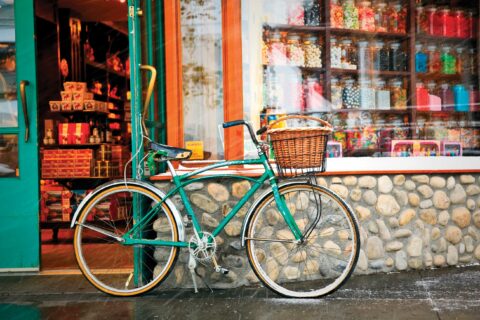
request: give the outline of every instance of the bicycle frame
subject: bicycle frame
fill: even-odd
[[[162,246],[189,247],[189,242],[177,242],[173,241],[137,239],[131,236],[140,228],[151,221],[158,209],[164,202],[175,194],[179,194],[183,202],[188,215],[192,221],[195,233],[199,240],[203,238],[203,232],[184,189],[188,185],[196,182],[210,179],[227,178],[246,180],[253,182],[251,189],[245,194],[224,218],[220,221],[218,226],[212,232],[213,237],[217,236],[253,195],[268,180],[270,184],[279,210],[293,234],[296,240],[300,240],[302,236],[301,232],[293,217],[285,203],[285,199],[280,195],[278,185],[274,173],[269,164],[266,156],[263,151],[259,151],[259,159],[246,160],[224,161],[200,168],[192,172],[178,176],[169,162],[169,167],[172,172],[175,188],[169,191],[165,197],[142,217],[140,221],[128,232],[123,237],[123,245],[136,245],[141,244],[145,245]],[[204,172],[223,167],[243,165],[256,165],[262,164],[265,170],[263,174],[257,179],[248,177],[228,174],[222,175],[210,175],[196,178],[194,177]]]

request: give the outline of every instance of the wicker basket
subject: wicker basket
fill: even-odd
[[[327,143],[329,137],[332,131],[332,126],[327,122],[317,117],[293,115],[281,118],[269,124],[267,134],[273,150],[278,170],[279,177],[295,177],[315,174],[325,171],[325,158]],[[310,120],[318,122],[323,126],[317,127],[274,128],[278,123],[291,119],[297,119]]]

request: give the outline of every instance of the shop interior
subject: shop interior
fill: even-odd
[[[36,0],[35,5],[36,17],[38,97],[38,133],[41,159],[40,176],[41,203],[40,208],[41,244],[41,271],[77,269],[73,247],[73,231],[70,227],[71,217],[78,204],[90,190],[109,180],[123,177],[125,165],[130,158],[130,133],[129,70],[127,4],[125,0],[106,1],[101,0],[78,1],[74,0]],[[100,245],[96,250],[99,256],[108,256]],[[101,219],[114,218],[105,216]],[[102,215],[100,208],[97,214]]]

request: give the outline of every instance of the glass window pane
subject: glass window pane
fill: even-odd
[[[281,116],[295,114],[310,115],[327,120],[335,127],[328,149],[328,156],[361,157],[480,156],[480,115],[477,40],[478,4],[467,1],[457,1],[453,10],[438,5],[418,6],[410,1],[383,1],[373,2],[346,0],[330,1],[330,8],[322,0],[274,0],[266,1],[242,0],[243,77],[244,109],[245,117],[258,127],[268,124]],[[309,126],[317,124],[303,121],[293,121],[279,126]],[[416,17],[415,29],[408,28],[407,19],[411,15]],[[250,155],[253,150],[246,140],[245,154]],[[416,43],[409,33],[415,33]]]
[[[223,123],[224,115],[223,104],[222,43],[222,13],[220,0],[196,1],[189,1],[183,0],[181,5],[182,61],[183,85],[184,138],[186,146],[194,149],[194,159],[220,159],[224,158],[223,144],[220,135],[219,125]]]
[[[13,4],[2,4],[0,8],[0,127],[14,127],[18,126],[18,118],[16,95],[16,71],[15,44],[14,13]]]
[[[13,177],[18,176],[18,136],[13,134],[9,135],[0,135],[0,177]]]

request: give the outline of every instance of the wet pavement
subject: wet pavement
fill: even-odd
[[[480,265],[460,268],[449,268],[426,271],[362,276],[353,277],[337,292],[325,298],[300,300],[280,297],[261,287],[224,290],[215,289],[213,293],[203,288],[200,293],[194,294],[192,290],[162,290],[161,286],[148,294],[138,298],[113,298],[96,290],[81,275],[48,276],[44,275],[0,276],[0,319],[254,319],[303,319],[466,319],[480,319]]]

